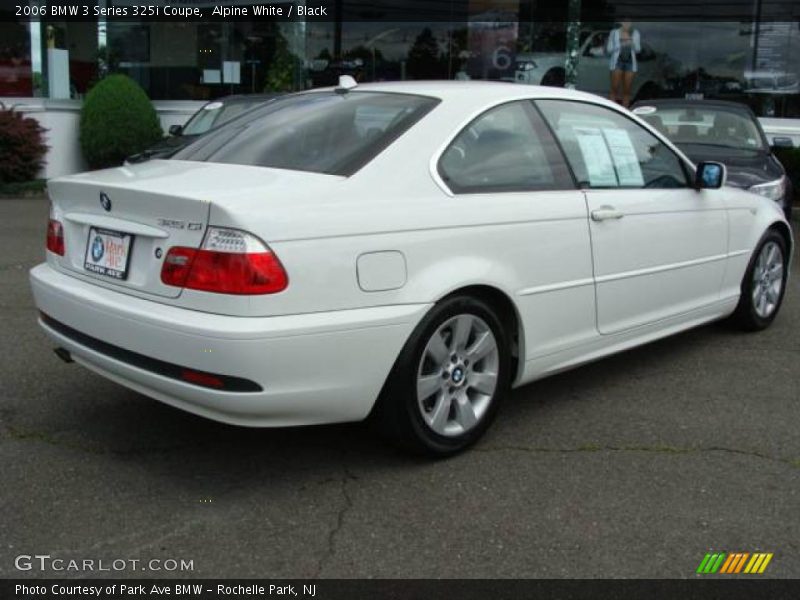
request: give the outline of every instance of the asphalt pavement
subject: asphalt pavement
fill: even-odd
[[[764,577],[800,577],[800,270],[795,260],[788,298],[771,330],[746,335],[715,323],[515,390],[488,434],[474,449],[452,459],[433,461],[410,458],[381,443],[358,425],[256,431],[222,425],[175,410],[110,382],[78,366],[61,363],[38,328],[26,273],[43,258],[47,203],[40,199],[0,201],[0,577],[142,576],[137,567],[110,573],[16,570],[16,557],[37,554],[65,560],[192,560],[193,571],[148,572],[149,577],[631,577],[692,577],[706,551],[774,552]]]

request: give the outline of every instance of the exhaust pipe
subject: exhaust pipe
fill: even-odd
[[[54,353],[64,362],[69,364],[74,362],[69,351],[61,347],[59,347],[54,349]]]

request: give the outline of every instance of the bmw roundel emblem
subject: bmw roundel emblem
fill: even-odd
[[[107,212],[111,210],[111,201],[108,195],[104,192],[100,192],[99,196],[100,200],[100,203],[103,208]]]
[[[99,262],[103,256],[104,252],[104,246],[102,238],[100,236],[96,236],[93,241],[91,248],[91,255],[94,262]]]

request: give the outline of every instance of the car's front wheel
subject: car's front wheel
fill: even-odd
[[[769,326],[776,317],[783,299],[787,277],[787,247],[785,239],[776,230],[770,230],[762,238],[751,259],[742,282],[740,300],[732,319],[742,328],[751,331],[761,330]]]
[[[553,87],[565,87],[566,76],[564,68],[553,68],[546,72],[539,85]]]
[[[487,429],[510,385],[511,369],[509,334],[493,308],[480,299],[464,296],[455,296],[444,300],[433,308],[418,326],[404,347],[388,378],[377,407],[375,418],[385,434],[408,449],[435,456],[444,456],[456,453],[474,443]]]

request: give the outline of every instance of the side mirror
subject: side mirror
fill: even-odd
[[[793,147],[793,143],[791,138],[787,137],[772,137],[772,147],[777,148],[789,148]]]
[[[182,133],[183,129],[184,128],[180,125],[174,124],[176,125],[171,125],[168,130],[169,134],[175,136],[180,136]]]
[[[704,189],[719,189],[724,185],[726,178],[726,167],[722,163],[707,161],[702,161],[697,166],[695,181],[695,187],[697,190]]]

